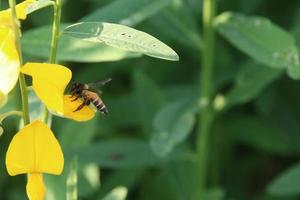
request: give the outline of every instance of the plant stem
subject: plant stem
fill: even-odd
[[[201,108],[199,124],[199,129],[197,143],[197,150],[199,157],[199,191],[202,192],[206,189],[207,176],[207,171],[209,150],[210,136],[210,131],[213,114],[212,112],[211,101],[213,89],[212,81],[213,77],[214,53],[214,49],[215,37],[214,33],[213,20],[215,15],[216,9],[216,0],[203,0],[203,36],[204,48],[202,52],[202,67],[200,76],[201,80],[200,85],[200,90],[201,94],[199,103],[200,103]]]
[[[0,126],[2,122],[2,121],[8,117],[16,115],[19,116],[23,117],[23,113],[20,111],[10,111],[5,113],[0,115]]]
[[[56,2],[54,5],[54,12],[52,29],[51,48],[50,50],[49,63],[56,63],[56,59],[58,43],[60,28],[61,12],[62,4],[61,0],[56,0]],[[46,107],[47,106],[44,106],[43,115],[43,120],[44,122],[51,121],[51,115]],[[51,123],[50,124],[51,126]]]
[[[62,5],[61,4],[61,0],[56,0],[56,4],[54,4],[54,16],[53,20],[52,33],[51,46],[49,62],[52,63],[56,63],[57,48],[59,35],[60,28],[59,30],[60,25],[61,15],[61,9]]]
[[[15,0],[9,0],[9,4],[11,9],[12,22],[12,26],[14,33],[15,42],[16,48],[19,58],[20,66],[24,65],[23,64],[23,60],[21,50],[20,34],[19,21],[16,15],[16,11],[15,8],[16,4]],[[24,75],[21,72],[19,75],[19,82],[21,94],[22,104],[23,115],[24,125],[26,125],[30,123],[29,110],[28,97],[28,93],[26,88],[26,84]]]

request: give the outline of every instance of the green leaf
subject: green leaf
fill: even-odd
[[[82,148],[77,149],[69,153],[69,155],[74,155],[72,154],[78,155],[79,161],[85,163],[93,162],[94,163],[98,163],[101,167],[118,168],[143,167],[154,166],[159,162],[159,158],[154,155],[150,148],[150,147],[146,141],[130,139],[117,139],[115,140],[105,140],[100,142],[94,143]]]
[[[275,80],[281,76],[283,72],[281,69],[268,68],[263,66],[263,65],[252,62],[247,62],[241,68],[237,75],[234,86],[228,93],[225,97],[225,99],[227,106],[248,102],[255,98],[269,85]]]
[[[65,36],[61,36],[59,40],[58,49],[58,60],[64,61],[83,62],[97,62],[114,61],[123,59],[128,58],[137,57],[141,55],[136,53],[128,52],[110,47],[104,44],[97,44],[92,42],[80,40],[70,37]],[[52,27],[50,26],[44,26],[34,29],[30,30],[24,33],[22,39],[22,49],[26,55],[37,57],[45,59],[48,59],[50,52],[51,33]],[[61,26],[65,27],[68,25],[63,23]]]
[[[153,150],[157,155],[163,157],[169,154],[173,149],[176,145],[184,141],[187,137],[191,131],[195,123],[195,113],[198,108],[194,102],[191,102],[191,98],[185,98],[170,103],[159,111],[155,117],[153,121],[153,131],[150,143]]]
[[[136,70],[133,75],[134,93],[137,109],[137,113],[139,117],[139,122],[143,125],[143,129],[146,134],[150,134],[152,131],[152,122],[154,117],[156,113],[161,107],[164,103],[165,101],[165,97],[163,93],[156,83],[142,71],[140,70]]]
[[[116,0],[111,3],[105,6],[98,9],[81,19],[80,21],[103,21],[113,23],[118,23],[130,26],[133,26],[143,21],[152,16],[159,11],[168,5],[172,0]],[[122,10],[122,12],[119,11]]]
[[[45,7],[52,5],[54,6],[55,2],[54,4],[54,1],[48,0],[39,0],[30,4],[29,5],[27,8],[26,13],[29,14],[34,12]]]
[[[277,68],[283,68],[287,70],[288,74],[291,78],[298,79],[300,78],[300,66],[298,49],[294,38],[286,31],[273,23],[269,20],[263,17],[251,16],[246,16],[237,13],[225,12],[217,17],[215,21],[216,26],[220,34],[226,38],[230,42],[239,49],[254,59],[270,67]]]
[[[290,168],[282,173],[277,177],[268,185],[267,190],[268,193],[275,196],[285,196],[298,195],[300,194],[300,190],[299,186],[300,182],[300,164],[296,164],[298,165],[295,165]]]
[[[97,43],[101,43],[103,42],[107,45],[124,50],[144,54],[149,56],[168,60],[177,61],[179,60],[179,58],[175,51],[154,37],[146,33],[123,25],[118,24],[95,22],[84,22],[70,25],[64,29],[63,34],[71,36],[77,38]]]
[[[120,186],[117,187],[110,192],[110,194],[109,194],[102,199],[104,200],[125,200],[126,196],[127,196],[127,192],[128,192],[126,187]]]
[[[269,124],[263,121],[262,119],[251,116],[243,115],[239,115],[235,117],[230,117],[224,120],[224,130],[232,135],[236,141],[255,149],[259,151],[266,152],[273,155],[298,155],[299,151],[297,147],[293,146],[290,139],[286,135],[286,134],[273,127]]]

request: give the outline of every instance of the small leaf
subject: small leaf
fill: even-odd
[[[277,177],[269,184],[267,188],[267,192],[272,195],[279,196],[285,196],[298,195],[300,194],[300,190],[299,186],[300,182],[300,164],[298,164],[293,166],[281,174]]]
[[[148,34],[126,26],[117,24],[96,22],[81,22],[83,23],[74,24],[65,28],[63,32],[65,35],[69,35],[73,37],[83,39],[89,41],[100,43],[104,42],[106,44],[113,47],[133,52],[141,53],[150,56],[163,59],[175,61],[179,61],[179,58],[175,51],[154,37]]]
[[[165,156],[169,154],[173,150],[174,146],[185,140],[192,129],[195,123],[195,113],[197,106],[193,103],[191,104],[191,98],[181,99],[171,103],[161,109],[155,117],[153,123],[154,128],[151,139],[150,143],[153,150],[158,156]]]
[[[51,5],[54,5],[54,2],[50,0],[39,0],[34,2],[30,4],[29,4],[26,10],[26,14],[30,14],[38,10]]]
[[[137,57],[141,56],[141,54],[130,52],[125,51],[110,47],[104,44],[99,46],[99,44],[70,37],[66,36],[60,36],[59,40],[57,58],[62,61],[85,62],[101,62],[121,60],[121,59]],[[41,58],[48,59],[50,51],[51,33],[52,26],[45,26],[37,28],[25,32],[22,37],[22,49],[26,55],[28,55]],[[61,27],[66,27],[68,24],[61,24]]]
[[[122,186],[119,186],[115,188],[111,191],[111,193],[104,197],[103,200],[125,200],[126,196],[127,196],[127,192],[128,192],[127,188]]]
[[[279,69],[275,69],[264,67],[263,65],[252,62],[247,62],[241,68],[237,75],[234,86],[225,97],[226,104],[229,106],[241,103],[245,103],[255,98],[270,84],[280,76],[282,75],[283,71]]]
[[[265,152],[272,155],[286,156],[297,155],[299,154],[299,150],[295,147],[291,141],[292,139],[288,137],[285,132],[282,132],[266,122],[265,122],[260,118],[247,115],[237,115],[236,117],[232,117],[223,120],[224,125],[223,127],[224,131],[230,133],[236,142],[241,143],[260,152]]]
[[[300,66],[298,49],[294,38],[286,31],[265,18],[261,17],[251,17],[236,13],[227,12],[220,15],[216,18],[215,23],[220,34],[222,35],[230,42],[239,49],[254,59],[270,67],[287,69],[288,74],[291,78],[298,79],[300,78]]]

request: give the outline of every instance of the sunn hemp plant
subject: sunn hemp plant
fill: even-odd
[[[16,6],[15,0],[9,0],[10,9],[0,11],[0,106],[3,106],[7,100],[9,92],[14,88],[17,82],[19,82],[22,102],[22,111],[10,111],[0,115],[0,124],[7,116],[16,115],[22,116],[24,126],[14,136],[8,148],[6,155],[6,167],[9,175],[13,176],[23,174],[27,174],[27,182],[26,189],[29,200],[41,200],[45,198],[46,191],[46,187],[43,181],[43,173],[58,175],[62,173],[64,166],[64,158],[62,150],[58,141],[51,130],[51,123],[47,123],[51,117],[51,113],[61,117],[71,119],[79,122],[89,120],[93,118],[95,114],[95,109],[85,105],[81,110],[74,112],[74,110],[84,102],[80,98],[75,101],[71,101],[69,94],[65,94],[65,90],[72,77],[72,71],[64,66],[56,64],[56,55],[60,32],[59,28],[61,13],[61,0],[52,1],[48,0],[39,1],[33,0],[26,0]],[[178,55],[169,47],[155,38],[147,34],[122,25],[98,22],[86,22],[68,26],[63,33],[77,38],[95,42],[104,43],[110,46],[163,59],[172,60],[179,60]],[[54,12],[52,36],[50,53],[48,63],[29,62],[24,65],[22,56],[20,40],[21,34],[20,30],[21,26],[19,20],[26,20],[27,15],[46,6],[54,6]],[[45,106],[43,118],[31,121],[29,114],[28,90],[32,88],[40,100]],[[25,75],[32,77],[32,86],[28,89],[25,79]]]

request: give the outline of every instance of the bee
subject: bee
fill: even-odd
[[[70,98],[76,97],[72,100],[72,102],[78,100],[76,99],[81,98],[83,99],[83,103],[76,108],[73,112],[76,112],[80,110],[86,105],[88,106],[91,102],[102,114],[108,114],[108,110],[107,108],[99,96],[102,92],[96,89],[98,87],[104,86],[104,85],[112,80],[111,78],[106,78],[108,79],[101,80],[94,83],[85,84],[83,83],[75,83],[71,86],[71,90],[70,91],[71,95]]]

